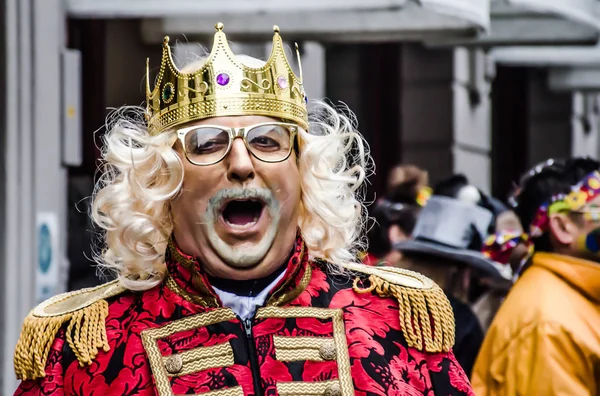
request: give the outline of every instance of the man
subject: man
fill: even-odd
[[[455,355],[466,373],[470,374],[483,338],[483,331],[477,318],[471,309],[467,298],[470,287],[471,273],[475,277],[486,277],[496,279],[498,283],[507,283],[510,278],[510,268],[501,265],[487,258],[479,251],[493,218],[493,213],[484,208],[453,198],[434,195],[420,213],[411,239],[397,243],[394,247],[402,252],[403,258],[399,264],[403,268],[422,273],[431,278],[442,287],[450,300],[456,320],[456,343],[454,349]]]
[[[533,259],[520,269],[520,276],[501,307],[486,336],[474,368],[473,385],[477,395],[598,395],[600,391],[600,261],[598,245],[600,210],[600,163],[590,159],[576,158],[565,163],[549,162],[523,178],[515,200],[517,213],[534,244]]]
[[[302,79],[291,70],[276,26],[271,56],[265,63],[249,57],[235,56],[230,49],[221,24],[217,24],[213,49],[208,58],[179,70],[173,63],[167,38],[155,88],[147,90],[147,127],[124,119],[107,134],[104,156],[108,166],[93,205],[93,218],[106,232],[106,247],[101,262],[118,273],[118,281],[96,288],[59,296],[40,305],[27,317],[15,355],[15,369],[22,381],[17,395],[292,395],[473,395],[467,379],[452,354],[453,322],[451,309],[440,288],[422,275],[395,269],[377,269],[354,263],[360,245],[364,209],[356,194],[365,180],[365,154],[361,138],[349,120],[327,105],[317,105],[309,123]]]
[[[490,234],[502,233],[508,228],[512,233],[520,227],[519,221],[511,210],[496,198],[490,196],[471,184],[464,174],[456,174],[437,183],[434,189],[435,195],[449,196],[484,208],[493,214],[493,220],[488,230]],[[473,311],[478,318],[484,332],[489,328],[490,324],[511,285],[502,278],[499,283],[488,277],[475,275],[470,278],[469,298]],[[498,261],[498,257],[492,257],[493,262],[507,264],[502,261]],[[509,272],[509,266],[504,266],[505,271]]]

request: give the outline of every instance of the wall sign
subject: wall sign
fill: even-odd
[[[59,291],[59,260],[60,254],[58,245],[59,237],[58,217],[56,213],[50,212],[40,212],[37,216],[36,228],[37,248],[36,287],[36,299],[38,303],[51,297]]]

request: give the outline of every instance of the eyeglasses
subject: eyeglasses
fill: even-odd
[[[223,160],[230,151],[235,138],[242,138],[246,147],[251,154],[261,161],[271,163],[282,162],[290,156],[298,129],[297,125],[279,122],[269,122],[238,128],[232,128],[215,125],[202,125],[179,129],[176,134],[182,144],[186,157],[192,164],[203,166],[215,164]]]

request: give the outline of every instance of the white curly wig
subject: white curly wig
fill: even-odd
[[[164,256],[173,225],[169,203],[180,192],[183,181],[183,161],[169,143],[174,141],[175,130],[166,131],[156,136],[151,136],[144,121],[142,108],[128,107],[116,111],[108,120],[102,155],[104,166],[95,188],[91,213],[93,219],[103,232],[101,252],[95,255],[99,268],[115,273],[126,287],[132,290],[146,290],[160,283],[166,272]],[[311,257],[328,261],[334,271],[342,271],[341,263],[357,261],[357,254],[366,248],[365,232],[366,210],[363,204],[366,178],[372,164],[366,143],[357,130],[354,117],[347,108],[337,109],[322,101],[311,103],[309,114],[309,132],[299,128],[298,141],[298,164],[301,181],[301,206],[298,227]],[[239,56],[244,58],[246,64],[262,62],[251,57]],[[187,66],[187,71],[198,69],[200,61]]]

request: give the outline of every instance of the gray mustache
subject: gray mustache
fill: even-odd
[[[218,211],[224,202],[228,200],[256,199],[264,201],[270,211],[277,210],[279,206],[277,201],[270,190],[265,188],[231,188],[229,189],[223,189],[218,191],[214,196],[209,199],[208,208],[210,208],[214,211]]]

